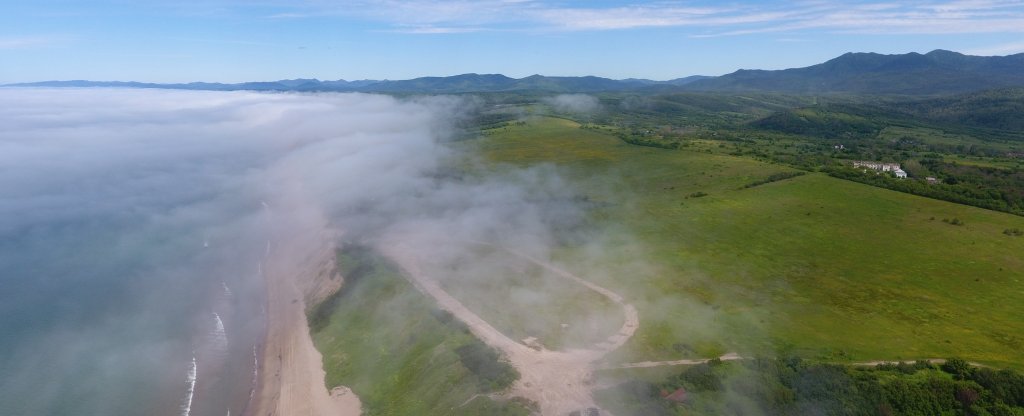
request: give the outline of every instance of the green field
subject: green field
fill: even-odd
[[[481,395],[502,390],[518,377],[513,369],[499,360],[496,353],[471,335],[461,323],[435,307],[430,299],[420,293],[398,273],[396,268],[371,250],[358,246],[348,246],[339,253],[339,264],[346,279],[345,287],[333,297],[310,311],[314,343],[322,354],[328,389],[342,384],[349,387],[360,397],[365,415],[439,415],[458,414],[525,415],[529,410],[513,402],[500,402]]]
[[[536,337],[536,342],[548,349],[557,350],[588,347],[618,331],[623,322],[621,308],[602,295],[574,282],[559,276],[547,268],[490,246],[471,244],[455,244],[459,249],[449,250],[460,254],[452,259],[438,254],[420,264],[426,274],[439,277],[439,281],[448,293],[497,329],[514,340]]]
[[[1022,217],[885,190],[814,173],[749,188],[743,186],[792,169],[747,158],[686,149],[670,150],[629,145],[606,132],[583,128],[566,119],[538,118],[490,130],[479,140],[460,143],[468,150],[479,152],[499,170],[504,163],[519,166],[553,164],[572,184],[575,192],[596,203],[587,212],[606,250],[599,263],[583,254],[583,246],[568,246],[559,252],[560,260],[606,271],[586,276],[627,297],[640,311],[641,326],[635,337],[609,361],[664,360],[728,352],[769,355],[796,354],[809,358],[845,362],[901,358],[908,359],[956,356],[996,366],[1024,367],[1024,238],[1003,235],[1005,228],[1024,228]],[[958,219],[965,225],[950,225],[951,219]]]
[[[924,361],[881,365],[876,367],[848,366],[808,361],[791,357],[783,359],[760,359],[726,362],[711,362],[679,369],[654,381],[645,380],[642,376],[600,391],[596,396],[603,409],[625,416],[726,415],[787,415],[798,414],[863,416],[886,415],[1020,415],[1024,408],[1024,375],[1013,371],[974,367],[962,360],[951,360],[938,365]],[[685,392],[684,403],[674,403],[661,395],[681,390]]]

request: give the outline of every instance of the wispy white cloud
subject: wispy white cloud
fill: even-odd
[[[1017,2],[1011,4],[993,1],[960,1],[949,3],[916,3],[908,6],[882,3],[865,4],[850,6],[827,2],[819,2],[808,5],[803,12],[762,25],[719,25],[720,31],[696,36],[698,37],[732,36],[768,33],[814,31],[854,34],[955,34],[988,33],[1024,33],[1024,4]]]
[[[738,10],[729,8],[707,9],[691,9],[639,7],[635,8],[605,9],[557,9],[545,11],[539,15],[541,21],[555,28],[570,30],[606,30],[663,27],[739,27],[753,25],[765,25],[799,18],[803,11],[796,10],[774,11],[760,11]]]
[[[835,0],[807,0],[783,4],[701,3],[667,1],[643,2],[593,6],[570,2],[555,2],[539,0],[406,0],[346,0],[309,0],[290,2],[270,0],[261,3],[261,10],[272,10],[265,17],[275,19],[292,19],[338,17],[353,18],[380,23],[392,27],[391,32],[417,34],[463,33],[493,30],[535,31],[594,31],[645,28],[688,27],[706,30],[701,36],[714,36],[816,30],[850,33],[905,34],[992,33],[1024,33],[1024,1],[974,0],[891,2],[881,1],[851,4]],[[234,7],[248,7],[243,3],[234,3]]]
[[[388,31],[394,33],[419,34],[453,34],[478,32],[488,30],[480,27],[453,27],[433,26],[427,25],[425,26],[418,26],[398,28]]]
[[[193,37],[176,37],[166,37],[166,39],[185,42],[206,43],[238,45],[255,46],[289,46],[282,43],[265,42],[248,40],[234,39],[201,38]]]
[[[46,36],[12,36],[6,37],[0,36],[0,50],[5,49],[32,49],[52,46],[60,43],[66,40],[66,37]]]
[[[332,16],[356,17],[393,26],[395,32],[418,34],[461,33],[488,30],[551,31],[595,31],[646,28],[687,27],[710,31],[697,36],[717,36],[813,30],[852,33],[903,34],[992,33],[1024,33],[1024,3],[1017,1],[989,0],[921,1],[899,3],[883,2],[851,4],[834,0],[810,0],[786,4],[760,4],[696,5],[692,3],[664,2],[635,3],[610,6],[579,6],[569,3],[522,0],[361,1],[340,3],[329,0],[309,0],[299,6],[288,6],[271,18],[298,18]]]
[[[1007,55],[1020,53],[1024,53],[1024,40],[1020,41],[993,45],[971,49],[963,51],[964,53],[972,55],[988,56],[1001,55]]]

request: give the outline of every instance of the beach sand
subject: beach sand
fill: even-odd
[[[268,297],[267,308],[267,332],[260,360],[257,389],[248,415],[306,416],[311,415],[353,416],[361,414],[361,403],[357,395],[346,387],[337,387],[329,391],[326,386],[321,354],[315,347],[310,335],[305,312],[307,302],[314,304],[322,300],[341,287],[343,280],[337,271],[334,238],[325,237],[319,248],[309,251],[301,249],[299,245],[283,243],[276,247],[291,247],[269,250],[263,269],[266,277]]]

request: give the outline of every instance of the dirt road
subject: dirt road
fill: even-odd
[[[422,259],[418,258],[416,251],[406,246],[399,239],[390,239],[377,248],[404,269],[411,282],[421,291],[434,299],[439,306],[467,325],[473,334],[488,345],[499,350],[520,373],[520,377],[509,391],[508,396],[525,398],[536,403],[543,415],[565,415],[573,411],[597,407],[591,393],[592,387],[590,383],[595,362],[624,344],[635,332],[640,325],[636,309],[630,304],[626,303],[620,295],[545,262],[519,253],[496,247],[546,268],[559,276],[579,283],[605,296],[622,307],[624,316],[623,323],[618,332],[589,348],[558,351],[531,348],[506,336],[446,292],[434,278],[424,273],[420,266]]]
[[[614,369],[637,368],[647,368],[665,366],[688,365],[694,365],[706,363],[713,359],[708,358],[706,359],[685,359],[665,361],[649,361],[621,364],[601,367],[600,369]],[[719,360],[724,361],[741,360],[746,358],[734,353],[729,353],[718,357]]]

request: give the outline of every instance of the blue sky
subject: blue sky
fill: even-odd
[[[516,78],[533,74],[627,78],[671,79],[695,74],[718,75],[742,68],[775,69],[808,66],[851,51],[888,53],[925,52],[940,48],[981,55],[1001,55],[1024,52],[1024,2],[995,0],[868,2],[817,0],[790,2],[736,1],[659,1],[655,2],[494,0],[464,1],[204,0],[102,0],[98,1],[0,0],[0,83],[61,79],[128,80],[155,82],[215,81],[230,82],[292,78],[347,79],[400,79],[468,73],[502,73]]]

